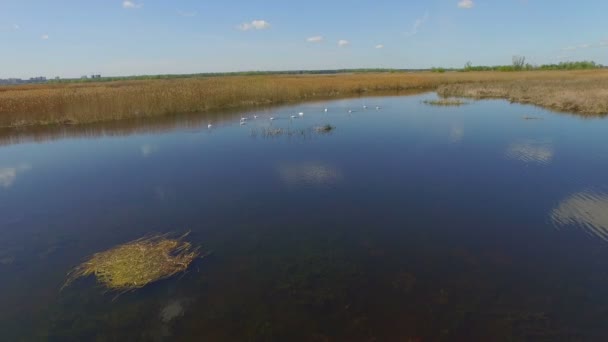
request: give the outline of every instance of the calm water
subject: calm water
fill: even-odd
[[[213,128],[208,130],[206,117],[167,118],[155,123],[121,123],[108,126],[10,133],[0,148],[0,326],[1,340],[100,341],[268,341],[300,341],[571,340],[608,340],[608,121],[551,113],[531,106],[511,105],[504,101],[483,101],[460,107],[431,107],[420,103],[431,95],[354,99],[212,116]],[[84,279],[59,292],[68,271],[92,254],[151,233],[192,231],[189,239],[214,254],[194,263],[186,275],[162,281],[115,300],[91,279]],[[311,127],[328,123],[337,128],[329,134],[316,133]],[[251,117],[245,126],[238,123],[243,115]],[[272,135],[270,128],[283,128],[281,135]],[[291,120],[289,116],[304,111],[304,117]]]

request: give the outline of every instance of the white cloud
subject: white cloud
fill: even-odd
[[[18,166],[10,167],[0,168],[0,187],[7,188],[11,187],[14,183],[19,173],[31,169],[31,166],[27,164],[23,164]]]
[[[383,49],[384,47],[384,45],[383,44],[379,44],[374,47],[377,49]]]
[[[324,39],[324,37],[320,36],[315,36],[307,38],[307,42],[314,43],[318,43],[323,41]]]
[[[350,45],[350,42],[347,40],[339,40],[338,42],[338,46],[341,47],[345,47]]]
[[[18,24],[14,24],[13,27],[14,30],[20,30],[20,26]]]
[[[561,49],[564,51],[573,51],[577,49],[577,47],[573,46],[569,46]]]
[[[600,46],[608,46],[608,40],[600,42]]]
[[[186,17],[193,17],[197,16],[198,12],[196,11],[186,11],[178,10],[177,13],[179,16]]]
[[[422,17],[415,20],[410,31],[405,33],[407,37],[408,36],[412,36],[416,35],[421,27],[427,22],[429,18],[429,13],[424,13],[426,14]]]
[[[589,44],[583,44],[579,46],[580,48],[585,49],[591,47],[591,45]]]
[[[474,7],[474,2],[471,0],[463,0],[459,2],[458,3],[458,7],[461,8],[466,9],[470,9]]]
[[[127,0],[126,0],[122,2],[122,7],[126,9],[138,9],[143,7],[143,3],[137,3],[133,1]]]
[[[41,37],[42,40],[47,40],[49,39],[49,35],[47,34],[43,34]]]
[[[264,20],[254,20],[250,23],[244,23],[237,26],[238,29],[243,31],[256,30],[262,30],[267,29],[271,27],[270,23]]]

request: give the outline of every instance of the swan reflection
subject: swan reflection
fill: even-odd
[[[554,223],[558,226],[576,225],[582,228],[589,233],[604,240],[608,241],[608,194],[604,193],[590,191],[586,191],[574,194],[561,202],[557,208],[553,210],[551,217]]]

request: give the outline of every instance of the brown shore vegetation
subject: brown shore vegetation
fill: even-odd
[[[429,72],[320,75],[282,75],[203,77],[154,80],[138,80],[92,83],[53,84],[0,87],[0,127],[17,127],[43,125],[70,125],[135,118],[143,118],[182,113],[202,113],[222,110],[284,104],[298,102],[380,94],[392,92],[437,91],[443,96],[457,96],[477,98],[504,98],[512,101],[539,105],[550,109],[592,115],[608,113],[608,69],[585,71],[482,72],[463,72],[433,73]]]

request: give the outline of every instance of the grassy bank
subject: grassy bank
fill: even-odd
[[[447,84],[438,87],[437,91],[439,95],[447,97],[464,97],[478,99],[484,99],[493,98],[506,99],[512,102],[532,104],[556,111],[574,113],[591,116],[608,115],[608,71],[594,71],[592,72],[572,72],[564,73],[563,77],[556,79],[534,78],[523,81],[517,79],[509,80]]]
[[[378,73],[327,75],[275,75],[189,78],[92,83],[52,84],[9,87],[0,87],[0,127],[14,127],[56,124],[78,124],[134,118],[144,118],[179,113],[209,112],[233,108],[247,108],[312,100],[330,99],[390,92],[439,90],[441,94],[453,96],[483,97],[500,97],[522,102],[533,103],[553,109],[574,111],[585,114],[598,114],[608,112],[608,71],[572,71],[517,72],[507,73],[494,72],[438,73],[427,72],[411,73]]]

